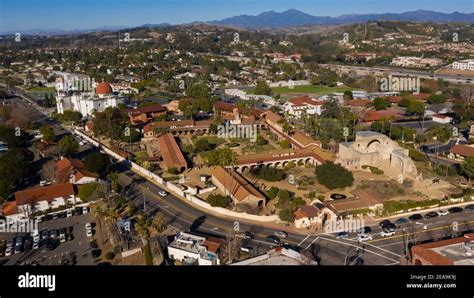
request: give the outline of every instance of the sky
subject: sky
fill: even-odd
[[[262,12],[273,10],[279,12],[292,8],[317,16],[338,16],[344,14],[353,14],[403,12],[424,9],[447,13],[457,11],[467,13],[474,13],[474,0],[308,0],[154,0],[11,0],[0,0],[0,32],[20,30],[43,29],[60,29],[64,30],[81,29],[91,29],[103,26],[137,26],[149,23],[153,24],[164,23],[179,24],[197,21],[204,21],[217,20],[241,14],[256,15]]]

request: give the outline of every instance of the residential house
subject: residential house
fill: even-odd
[[[320,115],[322,106],[324,103],[324,101],[318,100],[305,96],[302,97],[294,98],[290,100],[283,104],[283,108],[286,114],[298,118],[300,118],[302,114],[311,115]]]
[[[336,218],[335,213],[321,203],[313,203],[315,204],[299,206],[294,213],[295,219],[294,223],[296,228],[308,228],[312,226],[317,226],[321,227],[326,220],[335,220]]]
[[[69,182],[75,184],[85,184],[95,182],[97,181],[99,176],[97,174],[93,173],[86,169],[84,163],[80,160],[63,157],[60,161],[58,161],[55,166],[56,174],[58,181],[54,181],[57,183],[64,183]]]
[[[51,208],[54,209],[66,205],[67,202],[74,204],[81,201],[76,195],[74,185],[68,182],[69,183],[65,183],[48,186],[33,188],[20,191],[14,193],[15,201],[4,203],[3,208],[3,215],[6,217],[10,217],[16,220],[29,218],[31,214],[42,211],[43,212]]]
[[[171,260],[179,261],[183,264],[196,265],[220,265],[220,261],[218,256],[218,252],[220,245],[220,240],[211,237],[207,238],[189,233],[179,232],[171,243],[167,246],[168,255]]]

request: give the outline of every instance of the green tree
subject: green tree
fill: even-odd
[[[107,171],[110,165],[110,162],[108,157],[104,154],[99,152],[94,152],[96,153],[91,153],[85,157],[84,166],[85,164],[86,169],[94,173],[96,173],[100,175],[104,175]]]
[[[349,171],[340,165],[332,162],[327,162],[317,166],[315,170],[316,176],[319,182],[320,183],[330,189],[342,188],[352,186],[354,179],[352,172]]]
[[[273,92],[272,91],[268,84],[264,81],[258,81],[255,88],[254,93],[258,95],[269,95]]]
[[[96,190],[98,186],[98,183],[92,182],[94,183],[89,183],[81,185],[79,188],[78,195],[82,202],[87,202],[91,199],[93,194]]]
[[[378,97],[376,98],[375,98],[373,103],[376,110],[386,110],[391,104],[389,99],[388,98],[384,98]]]
[[[408,104],[408,105],[406,109],[406,114],[409,115],[416,115],[420,116],[423,115],[425,107],[423,102],[421,101],[415,100],[411,100]]]
[[[233,151],[228,148],[222,148],[214,151],[214,154],[213,154],[208,157],[208,161],[209,165],[214,166],[221,166],[225,167],[234,165],[236,160],[236,155]]]
[[[473,176],[474,178],[474,157],[470,156],[471,157],[467,157],[463,163],[461,165],[461,173],[467,176],[470,183]]]
[[[428,103],[433,104],[442,104],[446,102],[446,96],[442,94],[431,94],[428,98]]]
[[[292,210],[288,208],[286,208],[281,210],[280,210],[279,214],[279,218],[283,221],[285,221],[289,223],[294,222],[295,218],[295,215],[294,215]]]
[[[42,139],[47,142],[53,142],[55,139],[55,135],[53,129],[49,126],[41,126],[40,128],[40,132],[42,136]]]
[[[61,154],[65,156],[70,156],[78,151],[79,147],[79,145],[77,141],[71,136],[70,135],[63,137],[59,142],[59,146]]]

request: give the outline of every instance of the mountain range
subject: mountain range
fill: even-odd
[[[248,29],[271,28],[280,28],[307,25],[335,25],[361,23],[369,21],[383,20],[400,21],[427,22],[458,22],[474,24],[474,13],[462,13],[458,12],[448,13],[437,12],[425,10],[419,10],[401,13],[363,14],[356,14],[342,15],[337,17],[321,16],[314,16],[295,9],[290,9],[282,12],[268,11],[255,16],[249,15],[241,15],[223,19],[206,22],[193,22],[188,24],[194,24],[205,23],[215,25],[233,26]],[[74,34],[103,31],[117,31],[137,26],[103,26],[92,29],[76,29],[72,30],[52,29],[36,29],[20,31],[15,31],[23,34],[44,35]],[[159,24],[145,24],[137,27],[158,28],[172,25],[164,22]],[[13,34],[16,32],[10,31],[0,32],[0,34]]]
[[[401,13],[365,14],[358,14],[342,15],[337,17],[319,16],[314,16],[295,9],[290,9],[281,13],[273,11],[265,12],[255,16],[245,15],[236,16],[220,20],[212,21],[207,23],[218,25],[223,25],[239,27],[251,29],[262,28],[277,28],[307,25],[331,25],[344,24],[361,23],[369,21],[383,20],[400,21],[429,22],[453,22],[474,23],[474,13],[461,13],[457,12],[449,13],[444,13],[425,10],[420,10]]]

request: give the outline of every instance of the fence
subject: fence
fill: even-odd
[[[213,207],[208,203],[192,195],[186,193],[177,185],[171,182],[166,182],[163,178],[152,172],[131,161],[127,161],[135,171],[141,175],[146,177],[160,185],[170,190],[182,198],[202,208],[215,213],[229,217],[233,217],[235,218],[263,222],[274,222],[279,221],[278,215],[264,216],[255,215],[233,211],[223,208],[217,207]],[[76,129],[74,132],[91,143],[119,161],[126,161],[126,159],[107,147],[81,132]]]

